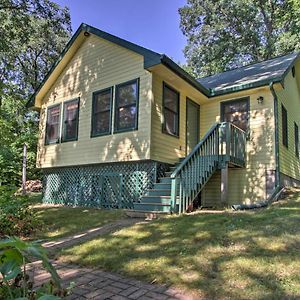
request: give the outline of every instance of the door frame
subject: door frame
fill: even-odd
[[[198,141],[200,138],[200,105],[195,102],[195,101],[188,97],[186,97],[186,112],[185,129],[185,152],[186,156],[188,155],[187,151],[189,150],[187,149],[188,143],[187,134],[188,128],[187,124],[188,120],[188,103],[192,105],[197,108],[197,114],[198,124],[197,131],[197,135]]]

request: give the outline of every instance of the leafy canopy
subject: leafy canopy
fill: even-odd
[[[17,184],[21,180],[22,157],[22,147],[25,141],[28,145],[28,178],[37,176],[35,168],[35,157],[38,128],[38,114],[26,108],[26,103],[37,88],[46,74],[61,52],[70,37],[71,27],[69,10],[60,6],[49,0],[0,0],[0,119],[0,184],[13,183]]]
[[[188,68],[192,74],[199,77],[216,73],[244,65],[251,62],[257,62],[300,49],[300,5],[299,0],[256,0],[252,1],[244,0],[187,0],[187,4],[183,7],[179,9],[181,20],[180,26],[182,31],[187,38],[188,43],[184,51],[187,59]]]

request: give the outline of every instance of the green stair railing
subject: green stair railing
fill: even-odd
[[[214,124],[199,143],[195,147],[192,151],[179,165],[171,175],[171,205],[173,213],[177,211],[176,207],[178,206],[178,212],[181,213],[186,212],[195,198],[202,189],[213,174],[218,168],[223,167],[228,163],[231,162],[242,167],[245,165],[245,154],[246,136],[245,132],[234,125],[227,122]]]

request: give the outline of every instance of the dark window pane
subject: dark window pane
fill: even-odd
[[[118,103],[118,107],[121,107],[130,104],[136,103],[137,99],[137,86],[136,82],[127,85],[123,85],[118,87],[117,92]]]
[[[165,129],[167,133],[175,135],[177,134],[177,128],[178,120],[177,115],[173,112],[166,109],[165,110],[165,114],[164,112],[165,118]]]
[[[179,93],[178,93],[167,86],[165,84],[163,87],[164,91],[163,92],[163,102],[164,110],[163,108],[164,115],[164,119],[163,130],[167,133],[169,134],[178,136],[179,134]]]
[[[295,154],[298,159],[299,157],[299,129],[297,124],[295,122],[294,124],[294,128],[295,144]]]
[[[287,148],[288,146],[288,122],[287,111],[283,105],[282,106],[282,140],[283,146],[284,144]]]
[[[59,135],[60,114],[60,106],[54,106],[56,107],[49,108],[48,111],[46,129],[46,144],[52,143],[56,143],[58,141]]]
[[[170,89],[166,87],[165,86],[164,97],[164,103],[165,107],[166,107],[175,112],[178,112],[178,94]]]
[[[110,129],[110,111],[106,111],[108,112],[102,112],[94,115],[94,133],[100,133],[98,134],[110,132],[109,131]]]
[[[96,113],[98,112],[110,110],[111,102],[111,90],[108,90],[108,91],[98,94],[94,96],[95,98],[95,103],[94,112]]]
[[[73,100],[75,101],[68,102],[64,104],[64,129],[63,127],[64,136],[63,140],[67,141],[69,140],[73,140],[77,139],[78,118],[79,102],[78,100]]]
[[[222,103],[223,107],[223,118],[222,118],[224,122],[228,122],[232,123],[238,127],[245,131],[247,131],[248,127],[248,118],[249,114],[248,107],[248,102],[247,98],[242,100],[226,103],[226,102]]]
[[[121,129],[134,128],[135,126],[136,111],[137,112],[136,106],[130,106],[128,107],[123,107],[118,109],[118,129]]]
[[[108,134],[110,133],[111,123],[111,114],[112,92],[112,88],[110,88],[103,91],[96,93],[94,93],[93,98],[92,124],[92,136],[95,136],[104,134]]]
[[[136,81],[121,85],[117,86],[116,93],[116,109],[115,124],[115,128],[116,132],[120,130],[125,130],[136,129],[137,125],[137,114],[138,92],[138,81]]]

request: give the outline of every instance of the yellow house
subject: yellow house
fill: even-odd
[[[300,109],[300,60],[297,53],[291,54],[208,77],[196,80],[165,55],[162,55],[104,32],[83,23],[76,32],[32,99],[31,105],[40,110],[40,129],[38,145],[37,166],[42,169],[44,176],[44,202],[103,207],[133,208],[142,211],[183,212],[189,209],[195,200],[202,207],[223,207],[239,204],[247,205],[270,200],[281,185],[297,185],[300,180],[299,141]]]

